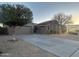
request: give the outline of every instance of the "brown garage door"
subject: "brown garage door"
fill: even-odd
[[[37,33],[44,34],[48,33],[48,27],[46,26],[38,26]]]

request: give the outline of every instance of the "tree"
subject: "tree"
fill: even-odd
[[[55,14],[54,19],[58,21],[59,25],[58,28],[59,26],[59,33],[62,33],[62,29],[64,25],[65,26],[67,25],[65,24],[72,23],[71,18],[73,16],[69,15],[66,15],[62,13],[60,13],[56,15]]]
[[[15,29],[16,26],[22,26],[28,23],[31,23],[33,18],[33,16],[32,12],[29,8],[25,7],[22,5],[17,4],[15,5],[6,4],[2,4],[1,6],[0,4],[0,11],[1,9],[0,14],[0,23],[3,23],[4,25],[8,25],[9,27],[13,29],[13,30],[14,31],[15,31],[14,28]],[[14,33],[15,33],[15,32],[12,32]]]

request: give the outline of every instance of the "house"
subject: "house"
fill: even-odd
[[[29,23],[21,27],[22,26],[17,26],[15,30],[15,34],[35,34],[33,33],[40,34],[47,34],[54,33],[58,33],[58,26],[59,26],[57,21],[55,20],[50,20],[52,21],[47,21],[39,24],[31,23]]]
[[[49,20],[51,21],[47,21],[39,24],[31,23],[29,23],[21,27],[16,27],[15,33],[18,34],[35,34],[33,33],[40,34],[49,34],[56,33],[54,34],[58,33],[58,27],[59,25],[57,21],[55,20]]]
[[[33,23],[29,23],[23,26],[17,26],[15,29],[15,34],[35,34],[33,33],[40,34],[55,34],[59,32],[59,23],[55,20],[52,20],[44,22],[37,24]]]
[[[52,20],[44,22],[37,24],[33,23],[29,23],[23,26],[16,26],[15,31],[15,34],[35,34],[33,33],[40,34],[55,34],[59,33],[59,23],[55,20]],[[11,34],[14,32],[13,30],[12,32],[12,29],[8,27],[10,35]]]
[[[50,20],[52,21],[47,21],[36,25],[35,28],[35,33],[46,34],[54,33],[58,33],[58,26],[59,26],[57,21],[55,20]]]
[[[79,32],[79,25],[66,25],[67,28],[67,32],[72,32],[76,31]]]

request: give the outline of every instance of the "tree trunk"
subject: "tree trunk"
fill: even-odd
[[[62,32],[62,27],[63,26],[59,25],[59,34],[63,33]]]
[[[10,26],[12,27],[8,27],[8,31],[11,36],[12,40],[15,41],[16,40],[15,33],[15,26]]]
[[[67,25],[66,27],[67,31],[66,31],[68,34],[69,30],[68,26]]]

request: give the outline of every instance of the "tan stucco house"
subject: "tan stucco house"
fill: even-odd
[[[41,23],[38,24],[32,23],[27,24],[21,27],[17,26],[19,27],[16,27],[15,34],[35,34],[33,33],[40,34],[47,34],[54,33],[58,33],[58,22],[55,20],[50,20],[52,21],[48,21]]]
[[[47,21],[36,25],[36,33],[48,34],[53,33],[57,33],[58,29],[58,22],[55,20],[50,20],[52,21]]]
[[[17,26],[15,29],[15,34],[35,34],[33,33],[40,34],[47,34],[54,33],[58,33],[58,26],[59,26],[57,21],[55,20],[51,20],[49,21],[44,22],[37,24],[33,23],[29,23],[23,26]],[[11,32],[10,31],[10,33],[11,33]]]

